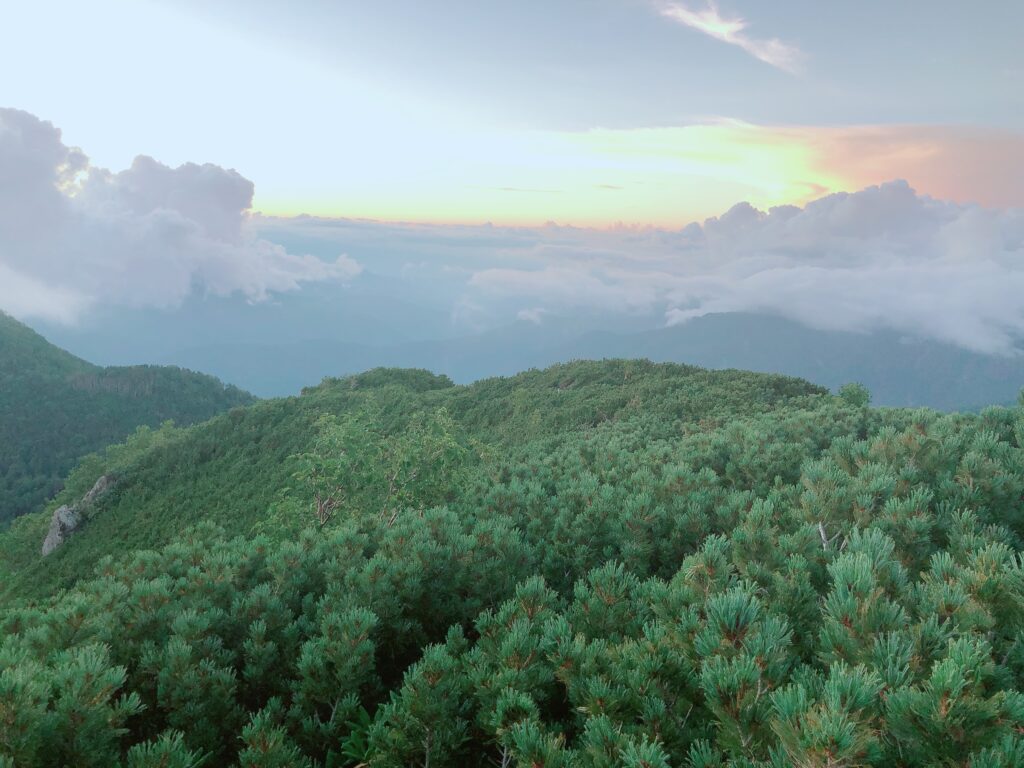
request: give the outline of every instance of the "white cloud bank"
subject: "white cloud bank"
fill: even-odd
[[[92,166],[81,151],[63,145],[58,129],[23,112],[0,110],[0,307],[18,316],[71,322],[96,305],[174,307],[193,292],[220,295],[239,293],[257,301],[271,292],[293,290],[306,281],[352,278],[361,268],[343,252],[373,266],[375,278],[406,301],[490,327],[515,320],[544,324],[573,314],[641,315],[653,324],[677,324],[708,313],[745,311],[780,315],[819,329],[869,332],[886,328],[911,336],[942,341],[984,353],[1009,354],[1024,347],[1024,210],[986,208],[932,199],[899,182],[826,196],[803,207],[783,206],[762,212],[742,202],[722,215],[681,229],[627,227],[592,229],[551,225],[533,228],[392,224],[340,219],[274,219],[249,215],[253,185],[236,173],[211,165],[169,168],[143,156],[119,174]],[[296,256],[275,240],[315,249],[319,256]]]
[[[742,311],[781,315],[818,329],[856,331],[890,329],[919,338],[939,340],[984,353],[1010,354],[1024,341],[1024,211],[988,209],[945,202],[916,194],[905,182],[898,181],[852,193],[832,194],[800,208],[788,205],[762,212],[742,202],[721,216],[676,231],[628,228],[606,231],[565,228],[535,230],[538,242],[493,256],[502,263],[477,271],[468,279],[468,293],[482,304],[485,296],[504,297],[555,315],[577,307],[612,312],[662,312],[670,326],[704,314]]]
[[[26,112],[0,108],[0,308],[20,317],[34,317],[69,323],[97,304],[174,307],[193,292],[226,295],[240,292],[252,300],[264,299],[269,292],[294,290],[304,281],[352,278],[361,270],[357,263],[343,255],[330,262],[294,254],[253,234],[248,220],[254,185],[236,172],[213,165],[186,164],[173,169],[145,156],[137,157],[129,169],[116,173],[91,165],[82,150],[65,146],[58,129]]]

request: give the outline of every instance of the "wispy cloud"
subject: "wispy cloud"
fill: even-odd
[[[799,49],[776,38],[766,39],[759,39],[748,36],[745,32],[748,27],[747,21],[738,17],[727,17],[723,16],[714,0],[708,0],[706,7],[700,10],[694,10],[684,4],[671,2],[662,4],[660,11],[663,16],[685,25],[723,42],[737,46],[756,58],[775,67],[791,73],[798,71],[803,55]]]

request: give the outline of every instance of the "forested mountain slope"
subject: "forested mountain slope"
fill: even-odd
[[[443,409],[454,423],[448,428],[482,457],[496,457],[523,446],[563,440],[607,422],[642,420],[650,436],[674,433],[679,424],[724,423],[739,415],[751,415],[820,395],[824,390],[797,379],[742,372],[717,372],[675,365],[656,365],[642,361],[580,362],[462,386],[425,371],[380,369],[344,379],[329,379],[299,397],[262,401],[244,409],[236,409],[188,430],[143,431],[125,445],[85,460],[47,510],[18,521],[6,540],[23,542],[19,548],[5,547],[0,558],[0,594],[42,593],[92,572],[93,564],[104,555],[171,544],[188,525],[210,520],[232,534],[262,530],[281,537],[292,535],[309,521],[293,507],[306,501],[295,481],[296,464],[288,458],[311,450],[319,439],[324,414],[347,419],[353,431],[365,433],[365,451],[381,451],[388,437],[401,434],[415,421]],[[62,550],[41,561],[37,551],[49,524],[49,511],[60,504],[75,502],[104,472],[119,478],[115,488],[91,510],[89,523]]]
[[[51,766],[333,766],[479,765],[782,768],[786,766],[1016,766],[1024,763],[1024,572],[1019,555],[1024,527],[1024,408],[993,408],[967,415],[870,408],[864,389],[850,385],[836,397],[798,379],[631,361],[570,364],[464,387],[425,372],[383,370],[325,383],[296,398],[258,403],[184,430],[144,431],[79,465],[56,503],[77,499],[103,474],[116,478],[114,488],[90,507],[84,527],[44,561],[37,554],[48,514],[25,515],[1,536],[0,765]]]
[[[234,387],[226,387],[214,378],[177,368],[150,366],[103,368],[87,363],[48,343],[45,339],[7,315],[0,313],[0,525],[15,516],[40,507],[43,501],[59,489],[66,474],[82,456],[124,438],[139,425],[156,426],[168,419],[184,425],[204,420],[221,411],[253,401],[250,395]]]

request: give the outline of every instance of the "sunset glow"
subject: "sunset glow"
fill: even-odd
[[[23,32],[0,46],[0,68],[24,73],[4,83],[4,100],[55,123],[69,146],[85,148],[94,164],[117,172],[142,153],[166,164],[211,163],[236,170],[255,183],[254,209],[280,217],[294,214],[441,223],[467,223],[679,226],[717,215],[743,200],[764,209],[903,178],[921,194],[999,207],[1024,207],[1024,108],[1019,83],[1024,76],[1009,22],[937,10],[933,24],[944,25],[947,56],[937,58],[917,29],[919,13],[880,6],[872,12],[834,9],[828,24],[814,23],[795,8],[676,0],[538,3],[500,9],[472,4],[435,10],[403,0],[400,13],[382,13],[356,3],[309,4],[294,14],[261,0],[251,14],[239,3],[102,0],[99,6],[44,0],[18,6],[10,23]],[[887,64],[898,53],[881,44],[868,59],[851,42],[873,33],[879,13],[892,28],[900,59],[916,64],[895,70]],[[45,38],[73,67],[37,57],[32,41]],[[986,34],[987,54],[976,57],[968,33],[980,24]]]
[[[272,215],[346,216],[384,220],[527,225],[550,221],[581,226],[606,226],[619,223],[676,227],[722,213],[741,199],[761,209],[787,204],[801,205],[831,192],[853,191],[896,178],[907,180],[919,193],[961,202],[997,206],[1019,206],[1024,200],[1024,140],[1010,133],[934,129],[911,126],[865,126],[838,128],[768,127],[725,120],[680,127],[465,136],[445,146],[422,147],[419,172],[401,178],[401,169],[411,167],[413,159],[400,156],[389,174],[379,170],[389,167],[389,157],[378,157],[377,172],[326,187],[314,198],[289,199],[258,187],[255,208]]]

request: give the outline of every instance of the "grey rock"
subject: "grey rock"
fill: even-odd
[[[50,527],[42,545],[41,554],[45,557],[61,546],[80,525],[83,521],[83,512],[114,485],[114,481],[111,476],[105,474],[100,477],[94,485],[76,505],[64,505],[55,510],[51,519]]]
[[[56,510],[53,514],[48,532],[42,545],[42,555],[46,556],[58,548],[79,525],[81,521],[81,516],[75,508],[64,504]]]

